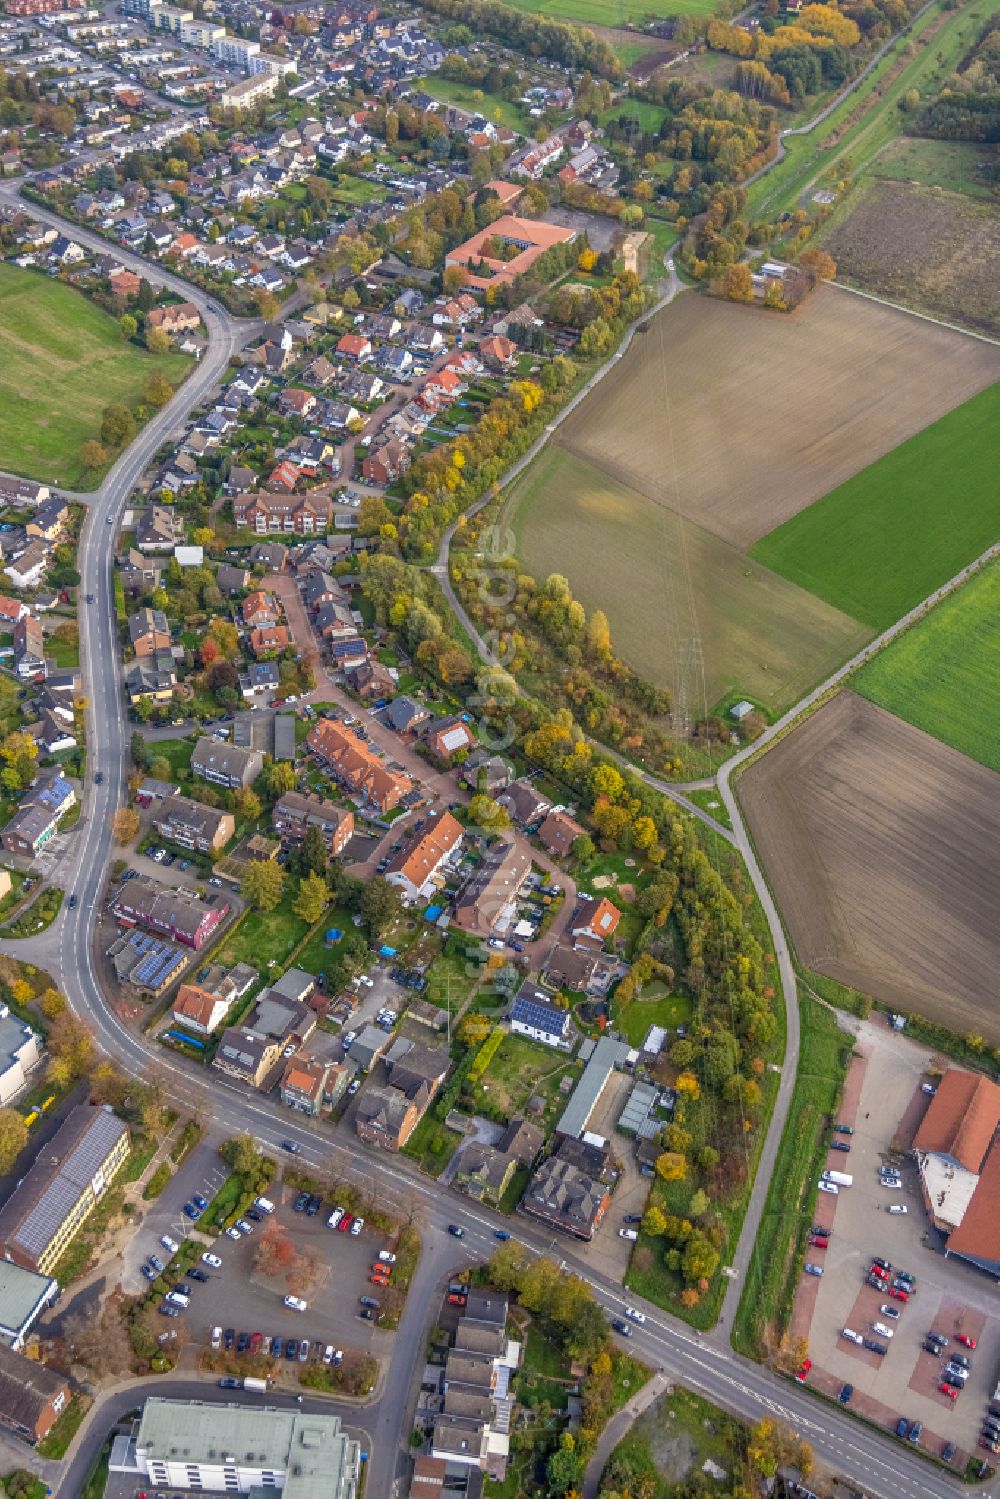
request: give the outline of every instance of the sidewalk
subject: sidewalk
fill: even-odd
[[[605,1427],[585,1471],[582,1490],[583,1499],[596,1499],[602,1475],[613,1450],[626,1434],[636,1419],[655,1402],[659,1396],[670,1389],[670,1380],[663,1373],[657,1373],[622,1408]]]

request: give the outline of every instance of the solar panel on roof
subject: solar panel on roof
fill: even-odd
[[[512,1019],[529,1026],[556,1034],[561,1033],[565,1026],[566,1020],[565,1014],[548,1005],[523,999],[516,1002],[512,1015]]]

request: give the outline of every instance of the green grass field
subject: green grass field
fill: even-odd
[[[82,442],[99,436],[102,409],[110,403],[138,404],[145,380],[158,371],[177,385],[187,372],[192,361],[179,353],[156,357],[125,341],[115,320],[71,287],[39,274],[0,264],[0,468],[70,487],[82,488],[86,477],[77,457]]]
[[[801,1052],[796,1084],[734,1326],[734,1347],[753,1358],[763,1359],[765,1352],[762,1335],[766,1331],[776,1341],[787,1322],[799,1277],[799,1269],[817,1195],[818,1174],[826,1160],[830,1125],[836,1118],[852,1038],[838,1027],[835,1015],[810,999],[800,1000],[801,1026]]]
[[[692,1011],[692,1002],[688,996],[654,992],[656,986],[649,985],[648,997],[641,997],[624,1007],[615,1009],[612,1021],[615,1028],[620,1031],[633,1046],[641,1045],[652,1026],[661,1026],[673,1029],[689,1021]]]
[[[995,561],[935,608],[858,672],[852,684],[860,694],[988,767],[1000,772],[1000,629],[1000,565]]]
[[[432,96],[454,106],[481,114],[486,118],[525,134],[530,122],[524,109],[496,94],[486,92],[473,86],[456,82],[435,74],[422,80],[419,86]]]
[[[778,713],[862,645],[871,633],[862,625],[749,559],[746,554],[602,472],[553,441],[513,486],[507,512],[517,538],[517,554],[537,579],[555,571],[565,574],[584,607],[606,610],[617,650],[640,674],[656,684],[675,689],[678,657],[695,633],[700,638],[708,705],[736,689]],[[694,711],[700,711],[702,684],[698,679]]]
[[[620,5],[609,0],[512,0],[516,7],[532,14],[543,14],[550,19],[566,21],[587,26],[616,27],[624,23],[641,24],[650,18],[660,19],[676,15],[708,16],[715,10],[715,0],[626,0]]]
[[[907,117],[898,107],[902,95],[914,87],[924,100],[938,91],[973,42],[984,20],[977,7],[959,9],[943,14],[936,5],[918,20],[905,36],[901,35],[873,71],[814,131],[785,138],[786,156],[749,189],[748,202],[752,217],[774,219],[781,210],[795,210],[801,197],[821,173],[830,180],[859,170],[900,133]],[[871,106],[858,113],[866,103]]]
[[[989,149],[969,142],[901,137],[889,145],[869,166],[869,175],[885,179],[915,182],[921,185],[988,199],[992,196],[990,184],[985,175],[985,169],[989,161]]]
[[[998,432],[1000,428],[1000,385],[996,383],[931,425],[757,542],[749,554],[758,561],[878,631],[888,626],[1000,538],[1000,486],[997,482]]]

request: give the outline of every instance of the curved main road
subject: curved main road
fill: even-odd
[[[489,1252],[502,1219],[479,1206],[443,1192],[407,1161],[366,1152],[354,1141],[346,1144],[271,1103],[162,1052],[123,1025],[105,1000],[94,969],[92,942],[111,849],[111,820],[120,800],[127,769],[126,727],[118,687],[118,646],[112,586],[113,525],[140,474],[160,443],[208,393],[251,328],[219,313],[197,289],[169,277],[138,256],[121,255],[154,282],[169,285],[199,306],[209,332],[209,351],[170,404],[147,426],[92,497],[80,544],[81,594],[94,593],[95,605],[81,608],[82,661],[90,703],[87,715],[89,762],[86,811],[73,840],[67,882],[79,897],[75,911],[64,910],[48,933],[26,942],[1,944],[7,951],[49,967],[75,1012],[86,1018],[108,1056],[132,1075],[141,1074],[154,1058],[175,1101],[206,1119],[218,1117],[230,1131],[249,1130],[271,1151],[286,1137],[299,1143],[304,1161],[350,1176],[372,1195],[399,1201],[414,1210],[426,1246],[413,1290],[379,1403],[368,1483],[371,1493],[390,1495],[401,1460],[400,1423],[405,1420],[412,1373],[423,1355],[426,1312],[436,1278],[454,1266],[456,1255],[475,1261]],[[880,1499],[957,1499],[961,1488],[952,1476],[936,1470],[837,1409],[822,1410],[798,1387],[734,1355],[720,1330],[703,1338],[647,1303],[647,1324],[635,1330],[634,1348],[650,1363],[734,1412],[754,1419],[768,1412],[785,1418],[808,1437],[820,1459]],[[552,1254],[589,1282],[608,1311],[621,1311],[622,1288],[594,1272],[583,1255],[523,1220],[516,1235],[532,1252]],[[32,214],[103,250],[105,242],[32,206]],[[448,1222],[460,1223],[467,1232],[461,1248],[446,1234]],[[780,961],[784,943],[773,904],[769,911]],[[795,1077],[792,1032],[783,1087]],[[790,975],[785,1004],[794,1007],[794,975]],[[777,1107],[768,1143],[781,1134]],[[96,768],[104,771],[103,786],[91,783]],[[762,1163],[757,1182],[766,1186],[766,1163]],[[730,806],[728,776],[723,790]]]

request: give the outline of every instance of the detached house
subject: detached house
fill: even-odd
[[[42,622],[31,614],[25,614],[18,620],[14,630],[14,656],[16,673],[21,680],[30,680],[45,674],[46,666],[44,654],[44,634]]]
[[[574,917],[571,929],[575,947],[601,948],[613,935],[621,918],[621,911],[606,897],[585,899]]]
[[[273,595],[260,590],[254,590],[244,599],[241,608],[242,619],[245,626],[252,629],[274,625],[280,617],[281,611],[277,598]]]
[[[129,618],[128,625],[130,642],[135,652],[136,657],[141,659],[155,657],[158,651],[169,651],[171,646],[171,637],[169,625],[164,611],[143,607]]]
[[[147,315],[147,325],[161,330],[172,336],[181,332],[195,331],[200,327],[201,319],[197,308],[190,302],[185,302],[175,305],[152,309]]]
[[[412,460],[408,447],[397,437],[392,437],[379,449],[362,460],[362,472],[367,483],[386,486],[398,479],[410,466]]]
[[[153,818],[153,825],[160,836],[188,848],[208,853],[220,851],[235,833],[235,820],[230,812],[211,807],[182,795],[175,795],[166,800]]]
[[[344,358],[360,361],[368,358],[372,352],[372,345],[370,340],[362,334],[349,333],[342,336],[338,342],[336,349],[337,354]]]

